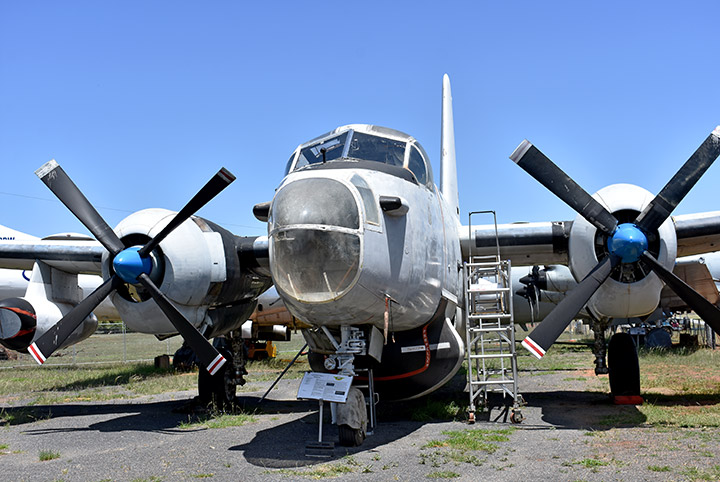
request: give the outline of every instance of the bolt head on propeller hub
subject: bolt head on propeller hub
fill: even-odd
[[[623,263],[631,263],[639,260],[643,252],[647,250],[648,246],[648,241],[646,235],[632,223],[619,224],[613,235],[608,238],[607,245],[610,253],[620,258]]]
[[[153,265],[152,260],[149,256],[145,257],[141,257],[138,252],[140,249],[139,245],[125,249],[116,255],[113,261],[113,268],[116,274],[126,283],[135,284],[138,278],[141,274],[150,274]]]

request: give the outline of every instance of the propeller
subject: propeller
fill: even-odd
[[[227,361],[172,303],[149,277],[154,265],[150,255],[163,239],[235,180],[234,176],[224,168],[220,169],[192,199],[181,209],[164,229],[143,246],[126,247],[55,160],[51,160],[36,171],[37,175],[50,189],[90,231],[112,256],[114,274],[33,343],[29,346],[29,353],[41,365],[70,335],[91,312],[109,295],[124,283],[142,284],[175,328],[193,350],[211,375],[216,373]]]
[[[603,206],[593,198],[531,143],[526,140],[509,157],[522,168],[607,236],[608,255],[602,258],[590,272],[523,341],[522,345],[538,358],[542,357],[581,309],[618,266],[642,262],[649,267],[718,333],[720,328],[720,310],[679,278],[662,266],[648,250],[648,236],[655,232],[720,154],[720,125],[705,140],[665,186],[637,217],[632,223],[621,223]]]

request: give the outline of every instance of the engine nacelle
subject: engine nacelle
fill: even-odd
[[[0,301],[0,344],[9,349],[17,351],[24,351],[31,344],[37,328],[37,317],[34,309],[30,303],[21,298],[10,298]]]
[[[269,286],[269,282],[241,268],[237,253],[236,238],[233,234],[210,222],[198,217],[191,217],[166,237],[152,253],[153,267],[150,277],[181,313],[204,334],[209,337],[238,328],[248,317],[254,308],[256,296]],[[158,306],[139,285],[124,285],[111,295],[112,302],[129,328],[135,331],[163,336],[173,334],[177,331]],[[176,214],[172,211],[161,209],[147,209],[132,214],[123,220],[114,230],[126,246],[142,245],[161,231]],[[103,278],[108,279],[113,271],[107,254],[103,259]]]
[[[10,298],[0,301],[0,345],[15,351],[26,352],[31,343],[51,328],[66,314],[75,306],[67,303],[52,301],[42,297],[33,297],[31,302],[23,298]],[[98,324],[97,317],[91,313],[65,341],[59,348],[67,347],[87,338],[96,331]]]
[[[627,318],[648,315],[658,306],[663,282],[650,270],[637,263],[623,264],[601,286],[587,304],[588,308],[600,317]],[[580,281],[598,264],[598,260],[607,255],[607,236],[600,232],[582,216],[578,215],[571,228],[569,242],[569,265],[574,277]],[[621,223],[632,222],[637,216],[654,197],[651,193],[638,186],[626,184],[614,184],[600,190],[592,196],[611,212]],[[677,253],[677,238],[672,220],[669,216],[655,233],[648,233],[649,245],[648,249],[665,268],[672,271]]]

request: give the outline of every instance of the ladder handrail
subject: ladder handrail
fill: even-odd
[[[468,218],[469,222],[468,224],[469,234],[468,238],[469,242],[469,248],[468,252],[469,260],[472,260],[472,250],[473,246],[472,237],[472,216],[475,214],[493,214],[493,219],[495,232],[496,248],[496,261],[499,262],[501,261],[500,255],[499,238],[497,224],[497,218],[495,210],[484,210],[482,211],[473,211],[469,212]]]

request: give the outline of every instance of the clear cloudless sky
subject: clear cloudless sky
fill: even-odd
[[[288,157],[297,145],[345,123],[371,123],[394,128],[415,136],[430,154],[439,181],[441,75],[449,73],[453,90],[461,211],[496,209],[500,222],[570,220],[575,214],[507,158],[524,138],[529,139],[591,193],[611,183],[630,182],[657,193],[720,121],[718,35],[719,1],[616,1],[371,1],[202,2],[154,1],[0,1],[0,224],[38,236],[61,232],[87,232],[34,174],[34,170],[54,157],[113,226],[132,211],[150,207],[178,209],[223,165],[239,179],[198,213],[240,235],[264,235],[267,227],[253,218],[252,205],[272,199]],[[720,209],[720,162],[713,166],[675,211],[679,214]]]

